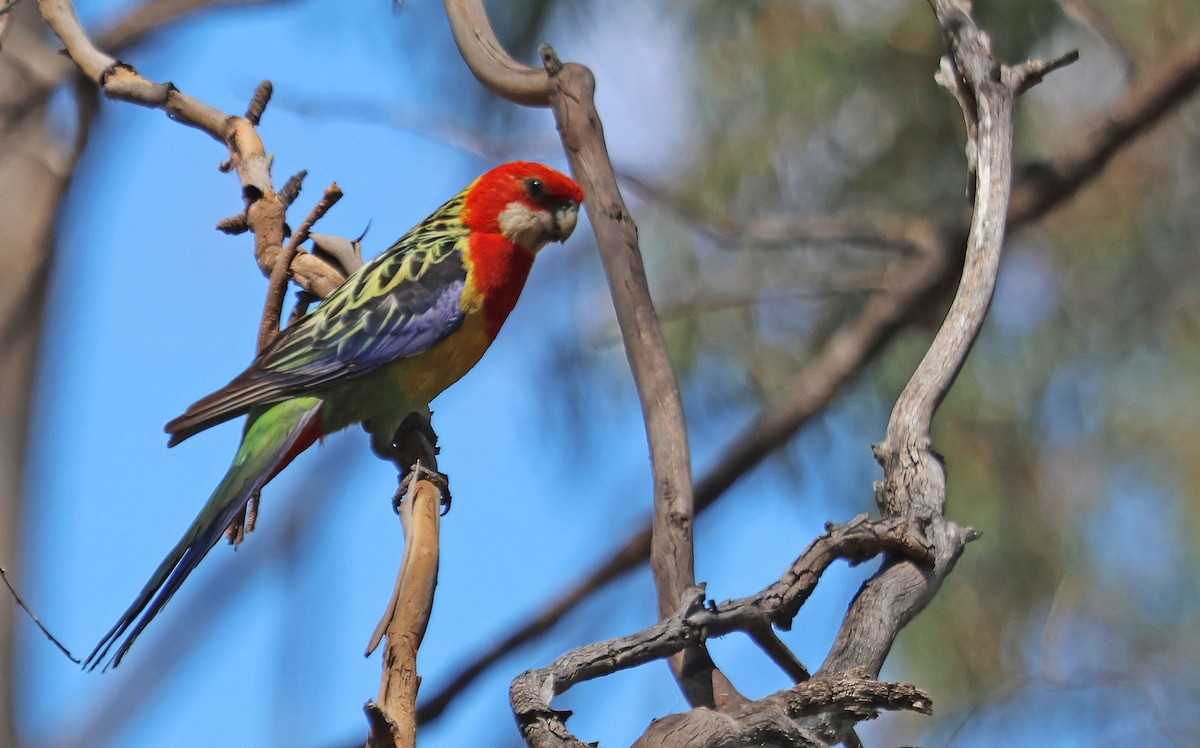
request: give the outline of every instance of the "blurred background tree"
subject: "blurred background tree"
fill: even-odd
[[[1131,144],[1066,205],[1010,235],[991,319],[935,425],[934,444],[949,462],[949,517],[983,531],[933,603],[903,634],[884,674],[930,690],[936,717],[888,716],[861,729],[866,745],[1190,745],[1200,741],[1200,646],[1195,398],[1200,356],[1198,109],[1187,88],[1160,125]],[[639,223],[647,268],[684,391],[698,474],[704,472],[755,414],[776,408],[834,329],[860,312],[912,250],[900,242],[814,239],[821,219],[916,217],[951,230],[966,211],[962,124],[956,104],[931,80],[944,44],[925,4],[908,0],[658,0],[635,4],[525,0],[490,5],[505,44],[525,60],[542,38],[597,71],[599,108]],[[212,235],[211,223],[239,208],[232,180],[211,168],[223,154],[202,138],[141,109],[103,102],[93,123],[91,94],[34,66],[50,51],[26,1],[2,38],[4,159],[58,175],[35,208],[16,208],[35,188],[6,166],[0,203],[26,218],[55,215],[55,232],[45,223],[4,234],[4,362],[37,337],[40,304],[48,304],[33,395],[5,376],[5,414],[33,404],[27,443],[23,417],[4,418],[5,472],[1,553],[46,621],[79,650],[99,636],[189,519],[230,452],[235,433],[167,453],[157,430],[184,405],[238,371],[251,354],[262,288],[245,243]],[[356,432],[336,439],[265,496],[261,529],[237,554],[216,552],[122,669],[103,677],[77,675],[25,621],[17,621],[0,742],[16,745],[351,745],[362,732],[361,703],[372,694],[379,665],[357,658],[390,589],[399,538],[385,500],[392,479]],[[526,299],[481,370],[438,405],[438,422],[455,488],[437,607],[422,658],[427,693],[607,555],[643,522],[650,492],[640,422],[594,249],[582,238],[541,260]],[[510,156],[561,161],[549,114],[519,110],[488,97],[461,64],[437,5],[282,3],[194,15],[123,42],[118,55],[232,112],[263,77],[278,91],[262,130],[282,174],[308,167],[316,185],[337,179],[349,196],[319,230],[356,235],[370,218],[372,254],[486,166]],[[767,584],[828,521],[872,510],[870,441],[881,439],[889,408],[926,346],[945,299],[933,298],[906,319],[852,385],[763,466],[737,483],[697,524],[697,575],[715,598],[745,595]],[[1080,48],[1081,62],[1047,79],[1018,102],[1017,155],[1027,177],[1099,126],[1178,49],[1197,48],[1200,7],[1190,0],[977,2],[977,18],[1009,61]],[[425,730],[428,745],[518,745],[504,696],[509,678],[583,642],[640,629],[654,620],[654,594],[644,571],[605,588],[536,643],[505,656]],[[627,745],[651,718],[684,706],[664,667],[651,667],[586,686],[562,700],[580,737]],[[786,639],[810,665],[820,661],[864,568],[829,576]],[[750,697],[787,684],[751,644],[733,638],[713,644],[716,661]],[[90,28],[139,12],[136,3],[95,3],[78,8]],[[30,253],[52,259],[14,270]]]

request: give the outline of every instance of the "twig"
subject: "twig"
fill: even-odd
[[[87,77],[101,86],[108,97],[163,110],[174,119],[201,130],[229,147],[229,165],[237,171],[247,205],[246,213],[247,225],[255,232],[255,254],[261,269],[269,276],[276,256],[282,249],[285,207],[271,185],[270,159],[255,128],[246,118],[231,116],[184,93],[169,83],[154,83],[139,75],[133,67],[102,52],[89,40],[68,0],[38,0],[43,18],[63,43],[68,53]],[[343,276],[328,264],[306,253],[298,252],[292,262],[291,271],[298,284],[322,298],[340,283]]]
[[[266,107],[269,102],[273,92],[273,84],[268,80],[263,80],[256,89],[248,106],[245,117],[250,123],[256,127],[260,124],[261,119]]]
[[[367,743],[368,748],[404,748],[415,745],[417,724],[415,703],[420,681],[416,664],[418,651],[426,630],[432,607],[439,563],[439,524],[441,492],[427,480],[412,480],[408,494],[400,505],[400,514],[406,538],[404,556],[389,605],[366,650],[369,655],[385,635],[384,665],[378,700],[364,705],[371,728]]]
[[[10,592],[14,600],[18,605],[52,643],[69,659],[77,665],[81,663],[48,629],[32,611],[25,602],[10,581],[4,568],[0,565],[0,577]]]
[[[279,191],[279,196],[281,201],[288,206],[292,205],[299,195],[302,189],[304,179],[307,177],[307,170],[302,170],[288,178],[284,185]]]
[[[771,627],[767,626],[752,628],[747,631],[752,640],[795,682],[801,682],[811,678],[811,673],[779,637]]]
[[[300,244],[307,240],[312,227],[344,195],[337,183],[332,183],[324,192],[321,198],[283,249],[276,257],[270,276],[268,291],[260,324],[258,340],[258,349],[260,353],[270,344],[279,333],[283,302],[286,296],[293,260],[299,250]],[[294,183],[289,179],[289,185]]]

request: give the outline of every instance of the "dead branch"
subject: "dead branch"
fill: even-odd
[[[367,703],[364,708],[371,726],[367,748],[403,748],[416,745],[416,698],[420,683],[417,667],[417,655],[426,630],[433,603],[439,563],[439,532],[441,491],[427,480],[412,480],[408,494],[399,507],[405,535],[405,551],[395,587],[387,609],[367,651],[369,656],[382,636],[386,637],[383,672],[377,701]]]
[[[876,500],[884,517],[909,519],[919,530],[928,557],[913,560],[909,554],[897,555],[855,596],[832,651],[813,679],[877,676],[897,634],[930,600],[974,533],[945,519],[945,471],[940,459],[931,449],[929,430],[934,414],[965,361],[989,307],[998,269],[1011,183],[1012,115],[1014,97],[1063,62],[1031,62],[1012,67],[1002,65],[991,55],[989,38],[976,27],[967,7],[954,0],[934,0],[934,9],[951,53],[944,58],[938,79],[962,105],[967,127],[967,162],[975,181],[970,195],[975,201],[962,280],[944,322],[893,411],[885,441],[874,448],[886,475],[876,488]],[[869,708],[785,715],[799,721],[775,720],[778,745],[822,745],[839,741],[855,723],[875,713]],[[694,710],[671,719],[670,734],[690,745],[715,745],[707,714]],[[643,745],[665,745],[666,736],[660,734]],[[927,711],[928,700],[919,702]]]
[[[38,0],[43,19],[65,46],[68,54],[88,78],[99,85],[108,97],[163,110],[174,119],[201,130],[229,147],[229,165],[238,173],[246,206],[246,223],[255,233],[255,256],[262,271],[269,276],[277,255],[283,251],[285,206],[275,191],[270,176],[270,158],[256,129],[248,118],[229,115],[184,93],[170,83],[154,83],[141,76],[131,65],[118,61],[98,49],[86,35],[69,0]],[[341,282],[342,276],[335,268],[308,253],[298,251],[290,266],[293,278],[305,289],[322,298]]]
[[[751,633],[775,626],[787,628],[827,568],[840,557],[855,565],[884,552],[910,557],[920,566],[932,565],[931,549],[925,546],[919,527],[900,517],[873,522],[863,515],[842,526],[831,527],[802,553],[781,579],[753,596],[706,606],[702,589],[693,588],[686,592],[677,611],[657,624],[633,635],[582,646],[556,659],[549,666],[520,674],[510,688],[510,700],[522,731],[530,745],[554,745],[567,737],[563,714],[552,709],[548,699],[578,683],[669,656],[703,642],[707,638],[739,631]],[[754,724],[765,711],[775,710],[794,717],[797,710],[823,711],[821,703],[803,700],[822,690],[810,680],[794,689],[793,697],[780,697],[779,704],[768,700],[751,707],[748,703],[727,711],[737,725],[737,714],[754,715]],[[824,709],[833,709],[840,703],[835,698],[824,704]],[[688,714],[714,714],[710,709],[698,709]],[[651,741],[644,745],[668,745]]]
[[[494,94],[513,103],[534,107],[549,107],[549,81],[544,71],[517,62],[505,51],[495,35],[481,0],[444,0],[445,8],[458,49],[469,69],[482,85]]]
[[[764,414],[734,438],[718,460],[695,484],[695,509],[698,514],[712,505],[735,483],[793,437],[827,403],[833,401],[891,339],[926,308],[925,300],[937,297],[942,286],[952,281],[960,266],[956,261],[957,238],[966,234],[965,227],[926,228],[933,250],[922,264],[896,268],[896,286],[888,285],[871,299],[858,316],[839,328],[787,389],[795,394],[784,404]],[[1107,116],[1097,117],[1101,124],[1085,134],[1061,155],[1022,170],[1013,187],[1008,213],[1010,229],[1022,227],[1063,206],[1071,196],[1096,180],[1113,157],[1155,127],[1200,89],[1200,35],[1198,31],[1135,85]],[[582,602],[646,562],[650,554],[650,526],[646,525],[543,609],[464,666],[447,684],[421,707],[421,721],[436,719],[454,698],[497,661],[550,630]],[[713,223],[724,231],[737,231],[737,227]]]
[[[860,721],[873,718],[882,710],[905,710],[931,714],[931,701],[927,694],[911,685],[878,681],[870,678],[852,676],[832,677],[822,675],[749,704],[730,714],[700,709],[655,720],[632,748],[654,748],[671,744],[694,748],[733,748],[752,745],[769,745],[781,748],[823,748],[828,744],[825,737],[811,730],[797,726],[796,719],[821,714],[842,721]]]
[[[876,485],[876,500],[884,516],[913,518],[923,524],[926,541],[933,550],[934,568],[922,568],[907,560],[897,560],[865,583],[851,605],[831,651],[816,676],[862,671],[876,677],[898,633],[932,598],[975,533],[943,518],[946,498],[945,471],[940,457],[932,451],[929,430],[934,414],[968,355],[989,307],[997,275],[1012,181],[1012,114],[1015,97],[1057,63],[1030,62],[1013,67],[1000,64],[991,54],[990,41],[969,16],[969,6],[955,0],[936,0],[932,3],[950,53],[944,58],[937,78],[963,106],[967,127],[968,167],[974,175],[974,206],[962,278],[943,325],[894,407],[884,442],[875,446],[876,457],[884,469],[884,480]],[[840,736],[847,725],[833,721],[805,723],[833,736]]]
[[[690,456],[680,396],[649,292],[637,238],[637,229],[619,191],[593,98],[594,78],[587,68],[573,64],[563,65],[548,45],[541,46],[544,72],[516,63],[499,45],[480,0],[446,0],[445,6],[460,52],[475,76],[493,93],[516,103],[534,106],[552,106],[572,173],[587,197],[585,204],[597,241],[646,425],[655,487],[652,564],[659,595],[660,618],[669,615],[683,591],[694,585]],[[691,704],[726,706],[744,702],[701,648],[674,659],[671,666]]]
[[[654,490],[654,515],[651,542],[651,564],[657,588],[660,618],[670,615],[684,591],[694,585],[693,502],[690,457],[681,398],[649,292],[634,222],[620,193],[604,139],[602,124],[594,105],[594,79],[589,69],[578,64],[562,64],[547,44],[540,49],[550,82],[550,100],[572,171],[588,198],[586,205],[598,245],[641,405],[650,447]],[[745,702],[702,649],[697,647],[672,660],[672,667],[691,705],[724,708]]]
[[[905,238],[918,250],[893,268],[881,293],[874,295],[861,313],[836,331],[788,388],[793,394],[782,406],[760,417],[737,436],[716,465],[695,484],[695,509],[700,512],[715,502],[736,480],[766,459],[775,450],[787,443],[798,429],[823,410],[865,367],[941,278],[948,263],[946,247],[931,226],[913,218]],[[569,611],[600,588],[642,564],[650,555],[651,529],[648,525],[568,592],[465,668],[421,708],[421,721],[435,719],[456,695],[501,657],[553,627]]]

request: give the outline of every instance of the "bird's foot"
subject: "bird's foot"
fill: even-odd
[[[409,492],[415,480],[427,480],[439,489],[443,517],[449,512],[452,499],[449,487],[449,477],[445,474],[425,466],[418,460],[400,479],[398,490],[393,499],[393,508],[398,514],[400,505]]]

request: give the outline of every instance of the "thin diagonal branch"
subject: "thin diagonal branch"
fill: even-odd
[[[48,640],[70,660],[78,665],[82,662],[72,654],[67,647],[60,642],[42,622],[39,618],[29,607],[8,578],[6,570],[0,565],[0,580],[4,583],[16,604],[23,610],[28,617],[38,628]]]
[[[321,198],[278,255],[269,276],[269,286],[260,325],[257,349],[260,353],[273,341],[280,331],[280,325],[283,303],[286,296],[293,261],[300,249],[300,244],[307,240],[313,226],[344,195],[337,183],[332,183],[324,192]]]
[[[1112,112],[1098,120],[1102,123],[1079,138],[1063,153],[1046,162],[1035,164],[1028,168],[1027,175],[1014,188],[1009,209],[1009,223],[1015,227],[1038,219],[1067,200],[1096,178],[1118,152],[1161,122],[1163,118],[1200,89],[1200,27],[1152,71],[1139,79]]]

